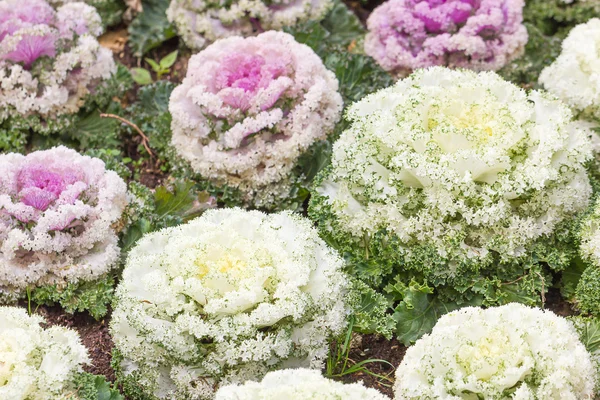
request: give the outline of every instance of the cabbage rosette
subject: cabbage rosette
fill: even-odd
[[[106,170],[103,162],[98,159],[80,155],[75,151],[61,146],[49,150],[33,152],[27,155],[12,153],[0,155],[0,248],[0,296],[13,297],[23,293],[27,287],[95,280],[108,272],[116,263],[120,253],[115,225],[121,218],[128,201],[126,184],[115,172]]]
[[[0,307],[0,398],[9,400],[45,400],[49,399],[64,400],[77,398],[76,393],[78,388],[75,383],[76,375],[82,371],[82,366],[90,363],[86,349],[82,344],[77,333],[73,330],[64,327],[54,326],[44,329],[39,325],[45,322],[40,316],[34,315],[29,316],[25,309],[10,307]]]
[[[272,0],[268,1],[258,0],[234,0],[225,4],[221,1],[209,0],[172,0],[167,11],[167,17],[175,26],[180,36],[188,47],[198,50],[219,39],[235,36],[247,37],[266,30],[280,30],[284,27],[296,25],[311,20],[322,20],[333,5],[333,0]]]
[[[491,304],[517,290],[527,302],[535,302],[543,285],[530,280],[544,279],[539,260],[545,260],[553,270],[565,269],[575,254],[568,225],[575,215],[587,207],[592,191],[585,165],[591,158],[590,132],[572,120],[570,109],[550,96],[534,91],[528,93],[491,72],[454,71],[439,66],[417,72],[393,86],[371,95],[351,106],[348,113],[350,126],[334,144],[331,166],[320,175],[308,211],[329,241],[349,256],[350,267],[365,281],[377,288],[383,288],[397,277],[403,285],[412,279],[445,289],[445,301],[482,301]]]
[[[361,383],[345,384],[324,378],[318,370],[300,369],[288,369],[284,370],[269,372],[261,382],[248,381],[244,384],[223,386],[216,394],[215,400],[279,400],[283,399],[296,400],[389,400],[389,398],[374,389],[364,387]]]
[[[130,252],[121,282],[117,289],[111,329],[127,394],[135,399],[212,399],[219,384],[236,383],[259,378],[272,369],[300,367],[320,368],[328,353],[328,339],[345,328],[349,308],[346,303],[348,279],[342,271],[343,260],[320,239],[309,221],[289,212],[271,214],[235,209],[208,210],[200,217],[184,225],[145,235]]]
[[[0,125],[4,124],[9,129],[15,129],[16,125],[43,133],[53,132],[72,124],[71,115],[76,113],[89,101],[106,95],[104,84],[117,72],[111,51],[100,46],[96,38],[102,31],[100,16],[92,6],[78,2],[66,4],[55,10],[44,0],[5,0],[0,3],[0,95]]]
[[[396,370],[395,399],[400,400],[445,399],[473,399],[478,398],[506,400],[574,400],[593,399],[596,380],[596,370],[589,354],[571,322],[551,312],[512,303],[504,306],[487,309],[468,307],[441,317],[431,333],[418,340],[415,345],[408,349],[400,365]]]
[[[497,70],[522,54],[528,38],[527,29],[522,25],[524,0],[389,0],[374,10],[367,21],[368,33],[365,40],[365,52],[376,60],[385,70],[403,74],[418,68],[434,66],[442,66],[466,68],[477,70]]]
[[[561,54],[553,63],[542,71],[539,80],[546,90],[555,95],[578,112],[584,113],[584,117],[600,118],[600,19],[594,18],[585,23],[577,26],[571,30],[567,38],[563,41]]]
[[[228,186],[241,191],[244,203],[259,207],[272,208],[288,198],[294,184],[303,178],[294,169],[299,158],[314,144],[327,138],[334,128],[341,115],[342,99],[338,91],[338,82],[334,74],[326,69],[318,56],[308,47],[295,41],[290,34],[271,31],[254,37],[244,39],[239,37],[220,40],[191,58],[186,77],[181,85],[174,89],[170,99],[169,110],[172,115],[172,143],[180,156],[189,163],[194,171],[217,186]]]

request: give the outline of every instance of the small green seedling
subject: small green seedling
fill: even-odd
[[[175,51],[170,53],[163,58],[158,62],[148,58],[145,58],[145,60],[150,66],[156,75],[156,79],[160,80],[162,76],[169,73],[171,68],[177,59],[178,51]],[[144,85],[151,84],[153,81],[150,71],[144,68],[132,68],[131,73],[133,80],[140,85]]]

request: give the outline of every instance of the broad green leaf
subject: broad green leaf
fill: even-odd
[[[75,140],[79,142],[81,148],[118,148],[120,144],[118,137],[119,122],[115,119],[111,118],[102,118],[99,111],[95,110],[87,115],[80,118],[75,125],[69,128],[69,135]],[[120,112],[120,106],[113,102],[113,108],[109,107],[106,111],[109,113]]]
[[[131,75],[134,81],[140,85],[147,85],[152,83],[153,81],[151,75],[149,71],[143,68],[132,68],[131,71]]]
[[[112,388],[103,376],[97,376],[94,383],[95,383],[97,391],[97,400],[122,400],[124,399],[117,390]]]
[[[149,58],[145,58],[145,60],[151,67],[154,71],[158,73],[159,72],[162,70],[160,65],[156,62],[153,60]]]
[[[403,290],[403,299],[394,310],[393,318],[396,322],[396,333],[399,341],[407,346],[413,343],[425,334],[430,333],[438,320],[442,315],[461,307],[454,303],[443,303],[433,294],[433,290],[426,285],[422,285],[412,280],[409,285]]]
[[[167,40],[175,36],[175,30],[168,21],[166,16],[166,12],[171,0],[142,0],[143,11],[133,20],[129,27],[129,44],[137,57],[141,57],[150,50],[158,46]]]
[[[583,273],[587,267],[585,263],[578,257],[566,270],[562,272],[562,278],[560,282],[560,286],[561,294],[567,301],[573,302],[576,294],[576,290]]]
[[[177,50],[170,53],[160,60],[160,66],[162,70],[165,70],[171,67],[176,61],[178,53],[178,51]]]
[[[137,221],[129,227],[122,237],[121,240],[121,250],[123,254],[126,254],[144,234],[152,231],[153,229],[151,222],[146,219],[142,218]]]
[[[159,218],[171,215],[177,215],[181,216],[192,207],[192,204],[196,198],[192,190],[194,185],[190,182],[176,182],[171,189],[164,186],[156,187],[155,194],[155,211]]]
[[[350,10],[345,4],[340,1],[336,1],[332,9],[321,23],[322,25],[330,34],[328,38],[328,43],[345,47],[349,46],[353,41],[358,39],[365,35],[366,31],[361,22],[358,18],[355,13]]]
[[[600,319],[594,318],[581,317],[577,316],[568,318],[572,321],[576,328],[582,343],[589,352],[593,354],[600,351]]]

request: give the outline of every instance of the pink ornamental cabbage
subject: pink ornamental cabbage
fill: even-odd
[[[245,196],[245,201],[266,207],[276,200],[287,197],[293,180],[292,170],[300,156],[315,142],[326,138],[340,118],[343,100],[338,92],[338,82],[334,74],[326,69],[321,60],[310,48],[295,41],[291,35],[282,32],[270,31],[247,39],[236,37],[219,40],[191,58],[186,78],[172,93],[169,108],[172,115],[172,143],[179,154],[190,163],[194,171],[217,184],[223,184],[240,189]]]
[[[522,12],[525,0],[389,0],[374,10],[367,22],[369,32],[365,40],[365,52],[376,60],[385,70],[405,74],[415,69],[438,65],[483,70],[497,70],[522,54],[528,38],[527,30],[522,23]]]
[[[284,27],[291,26],[310,20],[322,20],[333,5],[333,0],[232,0],[225,2],[221,0],[172,0],[167,11],[167,17],[175,26],[179,34],[187,46],[193,49],[199,49],[216,40],[233,36],[252,36],[265,30],[280,30]]]
[[[101,160],[80,155],[75,151],[61,146],[49,150],[33,152],[26,156],[14,153],[0,155],[0,295],[18,292],[28,285],[38,285],[94,279],[107,272],[115,263],[119,255],[117,236],[113,226],[121,217],[128,201],[126,184],[115,172],[106,170]]]
[[[0,122],[12,115],[28,116],[34,114],[53,117],[60,114],[77,112],[84,102],[84,97],[93,92],[102,81],[108,78],[117,70],[110,50],[101,48],[96,38],[102,31],[100,18],[93,7],[79,2],[66,4],[55,11],[45,0],[1,0],[0,5],[0,100]],[[43,67],[33,68],[39,60],[44,60]]]

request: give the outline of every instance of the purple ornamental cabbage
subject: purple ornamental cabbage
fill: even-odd
[[[415,69],[438,65],[465,68],[476,70],[497,70],[521,55],[528,38],[527,30],[522,23],[522,12],[525,0],[389,0],[374,10],[367,22],[369,32],[365,40],[365,52],[372,57],[386,70],[404,75]]]
[[[115,172],[106,170],[104,164],[100,159],[83,156],[71,149],[57,147],[49,150],[33,152],[25,156],[17,153],[0,154],[0,298],[14,296],[30,285],[36,286],[84,280],[94,280],[106,273],[114,266],[120,254],[115,226],[121,218],[128,201],[126,184]]]
[[[76,113],[85,102],[88,96],[96,93],[99,85],[113,75],[116,69],[111,51],[100,46],[96,38],[102,31],[101,20],[95,9],[87,4],[75,2],[64,5],[55,10],[44,0],[1,0],[0,8],[0,123],[11,117],[26,117],[37,115],[46,118],[55,118],[62,115]]]

